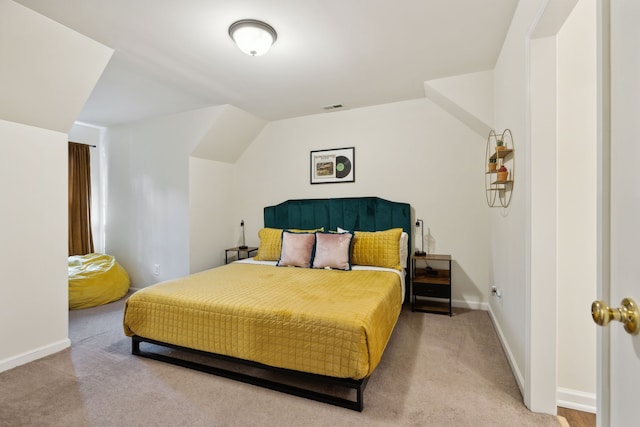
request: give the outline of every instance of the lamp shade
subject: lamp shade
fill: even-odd
[[[251,56],[261,56],[268,52],[272,45],[277,40],[277,33],[271,26],[261,21],[250,19],[245,19],[233,23],[229,28],[229,34],[232,39],[240,49],[242,51]]]

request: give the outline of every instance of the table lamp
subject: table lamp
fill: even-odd
[[[248,247],[245,243],[245,235],[244,220],[241,220],[242,236],[242,245],[239,246],[239,249],[247,249]]]
[[[419,219],[417,219],[415,224],[416,226],[421,228],[421,234],[422,238],[421,239],[421,250],[419,251],[415,251],[415,255],[418,256],[424,256],[427,254],[424,250],[424,225],[423,220]]]

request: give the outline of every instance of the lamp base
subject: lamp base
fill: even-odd
[[[242,245],[237,248],[241,249],[248,249],[248,246],[246,245]]]
[[[426,252],[424,251],[415,251],[415,256],[426,256]]]

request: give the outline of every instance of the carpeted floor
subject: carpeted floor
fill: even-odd
[[[379,366],[373,374],[364,393],[365,410],[361,413],[130,355],[130,341],[122,332],[123,300],[100,307],[70,312],[70,334],[72,348],[0,374],[0,426],[347,426],[559,426],[555,416],[532,413],[526,409],[487,312],[456,309],[453,317],[412,312],[405,308]]]

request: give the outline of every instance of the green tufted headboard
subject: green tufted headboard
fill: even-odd
[[[327,230],[335,230],[339,227],[349,230],[370,231],[380,231],[392,228],[402,228],[409,236],[408,254],[412,254],[412,225],[410,207],[408,203],[393,202],[376,197],[359,197],[351,198],[309,199],[289,200],[274,206],[264,207],[264,227],[281,228],[313,229],[323,227]],[[408,258],[407,266],[411,265]]]

